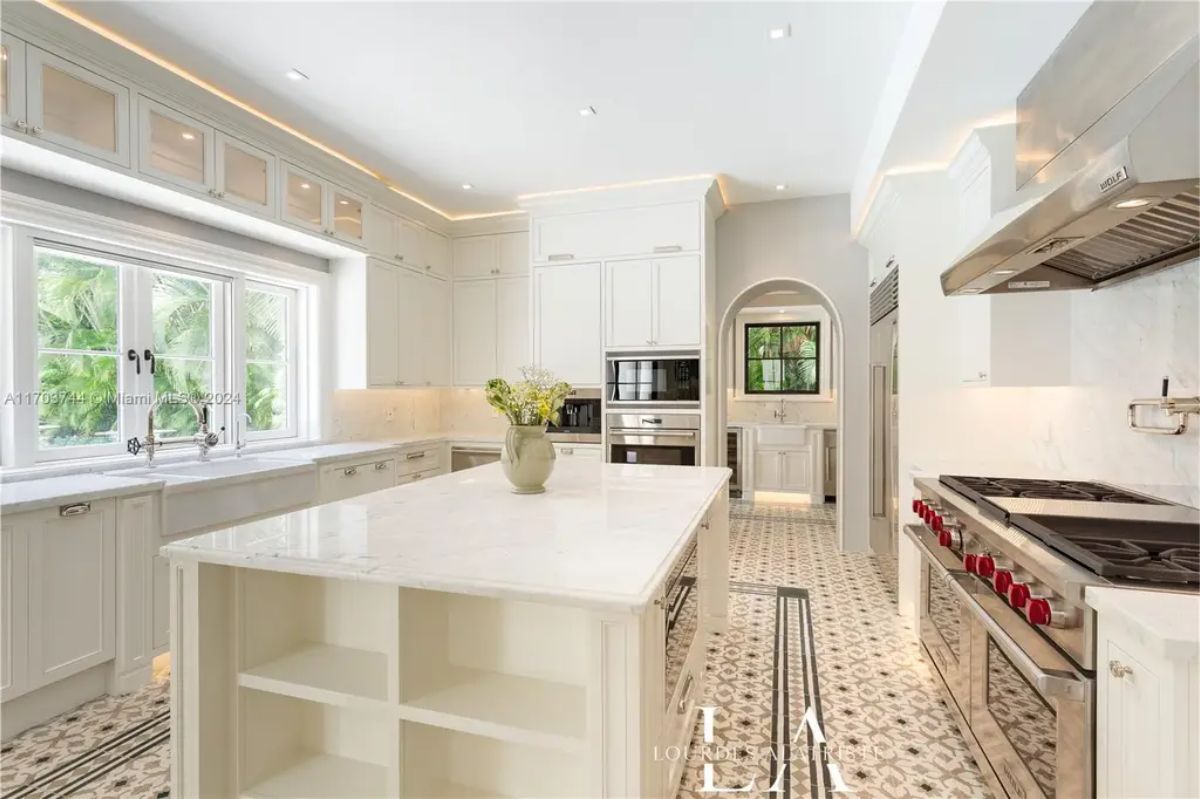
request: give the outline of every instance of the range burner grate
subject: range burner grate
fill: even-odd
[[[1044,479],[1014,478],[1001,478],[951,475],[941,477],[939,481],[971,499],[992,498],[1011,498],[1121,503],[1126,504],[1159,505],[1168,503],[1126,492],[1116,488],[1092,482]]]

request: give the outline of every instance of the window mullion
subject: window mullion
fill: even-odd
[[[121,264],[119,268],[120,289],[118,315],[119,343],[118,355],[119,367],[119,385],[125,399],[120,412],[120,438],[122,442],[134,437],[143,438],[147,432],[147,419],[150,405],[153,401],[153,380],[149,363],[144,354],[154,346],[152,321],[151,282],[149,270],[130,264]],[[132,349],[140,361],[139,375],[139,360],[130,361],[127,354]]]

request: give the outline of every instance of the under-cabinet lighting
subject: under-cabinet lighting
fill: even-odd
[[[1017,270],[1013,269],[1001,269],[993,271],[995,275],[1006,276],[1015,274]]]
[[[768,35],[770,40],[778,40],[790,37],[791,33],[790,23],[784,26],[771,28]]]
[[[1152,204],[1158,201],[1158,198],[1131,198],[1118,201],[1112,204],[1113,208],[1122,210],[1138,208],[1144,207]]]
[[[294,68],[292,68],[285,73],[287,78],[293,81],[300,81],[307,80],[310,78],[306,74]]]
[[[580,108],[578,112],[581,117],[591,117],[596,115],[597,113],[596,109],[591,105]]]
[[[965,288],[967,289],[962,289],[960,293],[965,294],[978,294],[983,290],[979,288]]]

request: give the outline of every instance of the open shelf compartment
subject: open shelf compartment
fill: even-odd
[[[326,579],[267,571],[240,570],[238,596],[240,667],[238,679],[239,686],[340,706],[367,705],[394,701],[398,642],[396,632],[397,588],[347,580]]]

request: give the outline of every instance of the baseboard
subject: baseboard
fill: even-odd
[[[5,702],[0,707],[0,740],[6,740],[32,727],[36,726],[89,701],[107,694],[113,665],[110,661],[93,666],[84,671]]]
[[[150,664],[121,674],[111,674],[108,681],[108,693],[116,695],[128,694],[137,691],[152,681],[152,668]]]

